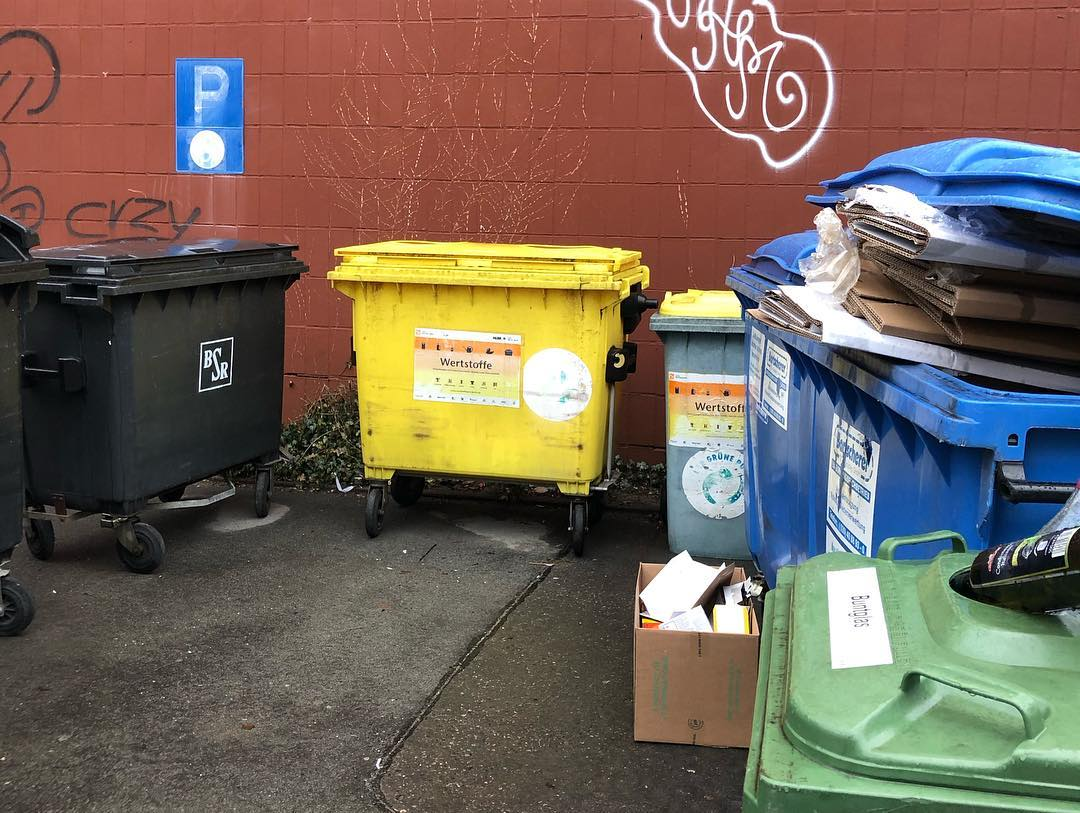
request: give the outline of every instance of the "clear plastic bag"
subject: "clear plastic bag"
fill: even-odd
[[[838,301],[844,300],[857,282],[860,269],[860,259],[855,241],[833,209],[824,209],[813,219],[818,233],[818,245],[811,256],[800,261],[799,266],[808,286]]]

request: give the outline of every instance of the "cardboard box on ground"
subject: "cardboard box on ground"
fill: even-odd
[[[748,747],[751,737],[758,667],[760,629],[756,616],[748,605],[743,613],[729,609],[748,598],[738,586],[748,578],[742,567],[711,568],[711,578],[700,569],[708,567],[682,553],[667,565],[643,563],[639,566],[634,605],[634,736],[637,741],[689,744],[719,747]],[[648,606],[661,615],[672,606],[679,581],[684,584],[685,606],[664,620],[690,629],[648,627],[642,622]],[[741,628],[749,631],[729,632],[699,631],[713,626],[703,619],[713,619],[727,629]],[[661,596],[647,588],[657,580],[664,589]],[[642,600],[642,592],[652,601],[648,604]],[[714,619],[713,608],[722,607]]]

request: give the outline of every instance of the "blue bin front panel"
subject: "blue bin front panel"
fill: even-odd
[[[876,485],[866,553],[873,555],[884,538],[947,529],[961,531],[974,549],[1006,542],[1032,534],[1057,511],[1055,504],[1009,503],[997,488],[995,477],[999,461],[1024,461],[1029,479],[1074,483],[1080,470],[1080,397],[1000,392],[973,387],[939,371],[940,381],[922,365],[897,365],[876,361],[885,375],[876,375],[822,345],[766,326],[747,316],[748,348],[752,331],[760,331],[767,341],[781,344],[792,358],[786,429],[765,418],[756,404],[747,402],[747,530],[753,555],[771,585],[779,568],[827,551],[826,507],[830,499],[828,484],[835,415],[876,448]],[[904,550],[901,556],[927,559],[941,549],[938,545]],[[897,382],[919,382],[917,394]]]

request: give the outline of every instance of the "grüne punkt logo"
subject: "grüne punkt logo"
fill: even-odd
[[[202,342],[199,348],[199,369],[198,392],[204,392],[219,389],[231,385],[233,378],[233,351],[234,341],[233,337],[219,339]]]

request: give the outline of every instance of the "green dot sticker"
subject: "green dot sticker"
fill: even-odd
[[[694,454],[685,464],[682,474],[683,491],[689,503],[699,513],[712,519],[730,519],[738,517],[744,513],[745,465],[743,450],[738,444],[702,450]]]

